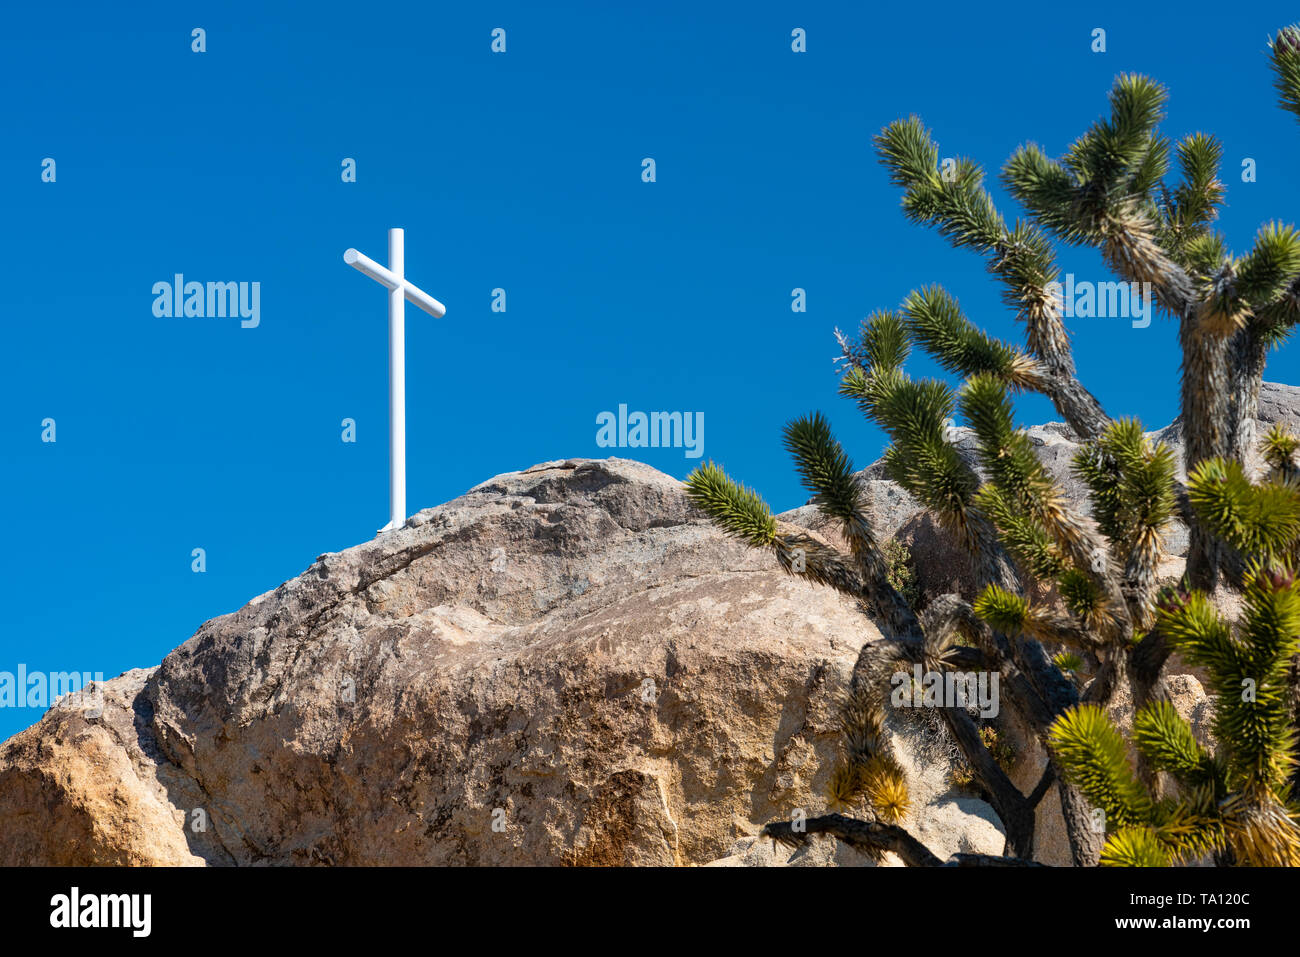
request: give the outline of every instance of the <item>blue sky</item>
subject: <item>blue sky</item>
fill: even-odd
[[[386,228],[405,227],[407,275],[449,307],[441,321],[407,307],[408,511],[446,501],[491,475],[558,458],[626,454],[683,478],[695,463],[679,449],[599,449],[596,415],[618,408],[704,412],[705,452],[784,510],[805,499],[779,444],[783,422],[821,408],[861,466],[878,457],[884,441],[835,390],[833,327],[850,328],[924,284],[942,281],[980,325],[1018,343],[1020,334],[978,258],[905,221],[869,140],[888,121],[915,111],[934,129],[943,155],[969,155],[994,173],[1019,143],[1035,140],[1056,156],[1101,113],[1117,72],[1144,71],[1171,89],[1165,133],[1214,132],[1225,144],[1223,228],[1239,253],[1268,219],[1297,220],[1300,124],[1275,106],[1265,38],[1296,17],[1293,5],[1096,4],[991,10],[982,5],[723,4],[419,4],[264,3],[19,6],[8,11],[0,52],[7,90],[0,172],[3,335],[0,434],[8,544],[0,558],[0,670],[103,671],[153,665],[200,625],[301,572],[317,555],[368,540],[387,519],[387,385],[385,293],[341,261],[349,245],[386,262]],[[1176,413],[1178,357],[1172,323],[1092,319],[1073,324],[1079,374],[1109,410],[1163,426]],[[233,319],[155,318],[151,288],[178,272],[190,280],[260,282],[260,325],[246,330]],[[1060,265],[1082,277],[1108,279],[1094,253],[1064,249]],[[0,737],[33,723],[40,709],[0,708]],[[1295,349],[1274,354],[1267,377],[1296,383]],[[1056,417],[1044,399],[1025,398],[1016,411],[1024,424]],[[807,290],[807,313],[790,311],[793,288]],[[1093,28],[1107,30],[1107,52],[1090,52]],[[357,160],[357,183],[341,182],[343,158]],[[358,442],[341,442],[342,419],[355,418]],[[657,182],[641,182],[642,158],[655,158]],[[793,28],[807,31],[807,53],[791,52]],[[1256,160],[1257,182],[1240,182],[1243,158]],[[491,30],[506,29],[506,53],[491,52]],[[193,548],[206,549],[207,572],[191,572]],[[192,28],[205,29],[207,52],[191,52]],[[44,418],[56,419],[56,443],[40,442]],[[43,158],[56,160],[56,182],[41,182]],[[492,289],[506,289],[506,312],[492,312]]]

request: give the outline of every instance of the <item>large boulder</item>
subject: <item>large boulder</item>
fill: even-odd
[[[816,814],[836,741],[832,714],[863,643],[879,633],[851,601],[778,571],[771,559],[727,539],[688,505],[677,481],[635,461],[557,461],[497,477],[363,545],[320,557],[300,576],[205,625],[152,671],[134,671],[106,683],[101,716],[63,704],[0,749],[0,864],[682,864],[710,862],[796,807]],[[917,771],[917,815],[944,848],[1001,847],[988,805],[959,806]]]

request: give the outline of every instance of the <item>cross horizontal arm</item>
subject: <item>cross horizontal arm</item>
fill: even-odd
[[[345,251],[343,258],[346,264],[351,265],[362,273],[379,282],[391,290],[396,288],[402,283],[389,270],[375,262],[354,248],[350,248]]]
[[[406,300],[436,318],[443,318],[446,310],[444,305],[418,288],[393,274],[390,270],[372,260],[352,247],[344,252],[344,261],[369,277],[379,282],[391,291],[401,286]]]

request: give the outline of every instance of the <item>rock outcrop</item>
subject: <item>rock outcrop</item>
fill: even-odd
[[[834,748],[833,711],[862,645],[880,634],[842,595],[788,577],[763,556],[725,538],[688,504],[677,481],[635,461],[611,459],[555,462],[501,475],[363,545],[319,557],[302,575],[207,624],[154,669],[130,671],[104,684],[101,714],[66,700],[0,747],[0,864],[691,864],[796,866],[867,863],[859,854],[820,838],[795,853],[754,838],[763,824],[799,809],[818,814]],[[986,803],[951,788],[952,755],[929,748],[915,719],[895,718],[894,739],[916,802],[908,827],[936,853],[1002,852],[1002,828]],[[966,558],[877,463],[860,475],[875,531],[910,546],[923,600],[973,584]],[[1029,429],[1044,461],[1081,506],[1087,499],[1068,467],[1077,445],[1066,426],[1051,423]],[[1278,420],[1300,427],[1300,389],[1265,383],[1258,430]],[[1202,736],[1208,733],[1209,705],[1195,676],[1174,675],[1170,695]],[[1048,861],[1068,863],[1058,805],[1052,796],[1040,805],[1038,846]],[[1026,741],[1012,778],[1026,791],[1035,784],[1045,755]],[[1180,574],[1187,530],[1173,527],[1162,577]],[[835,533],[811,504],[780,517],[832,537]],[[1153,435],[1182,448],[1178,422]],[[957,442],[974,459],[974,439],[959,428]]]
[[[204,626],[153,670],[131,672],[107,682],[102,716],[62,705],[0,748],[0,864],[690,864],[721,858],[764,823],[800,808],[816,814],[836,737],[831,726],[835,697],[843,690],[862,642],[879,636],[868,619],[834,591],[807,585],[721,535],[688,506],[677,481],[635,461],[554,462],[495,478],[364,545],[321,557],[299,577]],[[1003,841],[987,804],[946,798],[945,767],[917,775],[917,821],[947,847],[999,852]]]

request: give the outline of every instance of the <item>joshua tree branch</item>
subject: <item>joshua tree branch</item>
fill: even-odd
[[[1056,781],[1056,774],[1054,765],[1049,761],[1045,767],[1038,783],[1027,798],[1027,801],[1035,810]]]
[[[1034,811],[984,745],[974,722],[964,709],[953,707],[941,709],[941,713],[960,750],[989,796],[991,804],[1004,825],[1008,842],[1015,853],[1022,858],[1032,858],[1036,820]]]
[[[981,740],[977,726],[965,709],[960,707],[937,707],[940,716],[976,779],[989,797],[989,802],[1003,822],[1010,844],[1018,854],[1028,857],[1032,852],[1035,818],[1024,798]],[[881,665],[893,661],[924,662],[927,655],[925,643],[912,640],[887,639],[869,643],[860,651],[852,680],[856,687],[865,682],[870,687],[880,687],[883,676]],[[1024,708],[1036,718],[1046,715],[1043,727],[1050,723],[1050,716],[1035,691],[1022,677],[1019,683],[1013,681],[1008,684],[1016,689],[1007,696],[1016,709]]]
[[[1046,866],[1038,862],[1014,857],[1000,856],[984,854],[960,853],[954,855],[941,866],[948,867],[1041,867]]]
[[[989,867],[1044,866],[1027,859],[986,854],[958,853],[945,862],[902,828],[877,822],[867,822],[837,814],[831,814],[802,821],[800,830],[796,830],[792,822],[773,822],[764,828],[761,835],[789,847],[803,846],[813,834],[822,834],[834,837],[847,845],[874,857],[885,851],[893,852],[909,867]]]
[[[1098,866],[1105,841],[1105,834],[1094,829],[1092,811],[1082,793],[1077,787],[1067,784],[1062,780],[1059,789],[1062,813],[1070,843],[1073,866],[1084,867]],[[1061,769],[1054,755],[1051,760],[1059,779]]]
[[[793,822],[785,821],[768,823],[760,835],[790,847],[802,846],[814,834],[831,835],[849,846],[875,857],[882,851],[892,851],[908,866],[933,867],[942,865],[942,860],[901,827],[875,822],[867,822],[837,814],[831,814],[807,819],[801,823],[801,830],[796,830]]]
[[[1163,670],[1172,650],[1161,628],[1157,625],[1148,632],[1131,652],[1129,675],[1133,685],[1133,703],[1136,710],[1152,701],[1166,697],[1163,678]]]
[[[998,670],[1008,699],[1017,712],[1034,727],[1046,729],[1056,716],[1045,702],[1037,687],[1017,661],[1019,656],[1011,641],[1003,634],[992,629],[975,615],[971,605],[958,595],[949,593],[933,599],[922,614],[922,621],[928,645],[942,644],[953,631],[976,640],[981,662],[972,654],[976,649],[962,648],[960,660],[946,652],[944,661],[954,668],[970,668],[976,664]]]
[[[1057,372],[1049,372],[1045,377],[1042,393],[1050,400],[1082,442],[1087,441],[1102,434],[1112,422],[1098,400],[1085,388],[1073,374],[1068,375]]]
[[[859,570],[850,559],[818,536],[794,525],[778,521],[777,532],[771,546],[780,565],[791,574],[806,578],[818,584],[827,585],[855,599],[870,602],[872,595],[867,583],[863,581]]]

